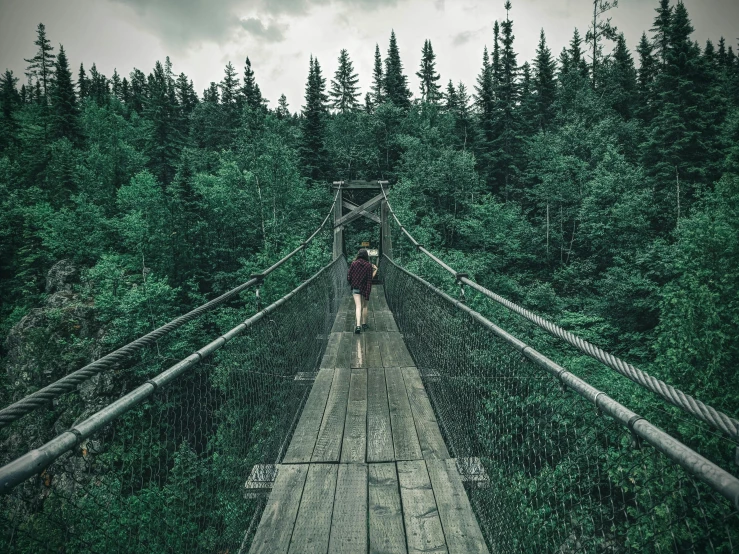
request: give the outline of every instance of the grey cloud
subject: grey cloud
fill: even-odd
[[[312,7],[332,4],[340,8],[372,11],[388,6],[393,6],[406,0],[221,0],[217,1],[199,0],[108,0],[114,3],[132,8],[139,18],[141,25],[151,30],[168,44],[177,47],[188,47],[204,41],[222,42],[227,39],[241,27],[252,34],[273,42],[283,40],[286,26],[273,23],[266,27],[259,18],[252,15],[276,17],[307,15]],[[241,19],[247,15],[251,16],[247,19]]]
[[[455,46],[460,46],[468,42],[481,33],[485,31],[487,27],[483,27],[476,30],[469,30],[463,31],[452,36],[452,44]]]
[[[265,25],[260,19],[256,18],[241,19],[241,26],[248,32],[256,37],[262,38],[268,42],[282,42],[285,38],[284,33],[287,29],[287,25],[274,22],[269,25]]]

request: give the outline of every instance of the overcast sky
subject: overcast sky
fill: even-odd
[[[80,61],[88,68],[95,62],[99,70],[110,77],[115,67],[124,76],[135,66],[148,74],[155,62],[170,56],[176,73],[184,72],[192,79],[199,94],[212,81],[221,81],[225,64],[230,60],[242,75],[245,57],[249,56],[263,94],[274,107],[281,92],[286,94],[292,112],[302,104],[310,54],[317,56],[329,83],[341,48],[347,49],[358,73],[363,94],[370,86],[375,43],[379,44],[384,59],[391,29],[395,30],[405,70],[415,96],[418,92],[418,81],[415,76],[424,39],[432,41],[442,82],[461,80],[471,87],[480,68],[483,46],[492,44],[492,22],[506,18],[502,0],[79,0],[0,0],[0,70],[10,68],[24,81],[25,59],[34,56],[35,27],[42,21],[53,45],[63,44],[76,74]],[[514,44],[521,63],[533,57],[541,27],[544,31],[556,57],[578,27],[584,37],[592,10],[592,0],[513,0]],[[739,33],[739,2],[732,0],[684,0],[696,31],[693,37],[703,45],[708,37],[716,42],[723,35],[735,50]],[[633,51],[643,31],[651,28],[658,0],[621,0],[619,7],[609,13]]]

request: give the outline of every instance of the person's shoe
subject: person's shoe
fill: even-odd
[[[361,332],[362,328],[359,326],[358,325],[355,329],[354,333],[357,334],[359,334]]]
[[[369,329],[369,325],[366,323],[364,324],[362,324],[362,329],[363,331],[367,331]]]

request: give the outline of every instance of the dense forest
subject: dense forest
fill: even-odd
[[[373,79],[362,92],[348,52],[342,49],[330,84],[318,59],[311,57],[302,108],[291,111],[284,94],[273,108],[261,93],[252,63],[247,56],[242,76],[230,62],[222,78],[198,95],[191,80],[167,58],[147,74],[135,67],[128,76],[101,74],[94,65],[74,71],[63,45],[54,46],[43,24],[38,25],[35,57],[28,59],[27,83],[6,69],[0,80],[0,276],[0,333],[4,336],[48,296],[47,273],[60,259],[71,265],[80,302],[93,308],[98,336],[72,320],[65,330],[47,328],[37,340],[52,342],[65,361],[56,371],[63,374],[98,350],[117,346],[216,293],[232,288],[253,270],[301,241],[332,201],[325,184],[335,179],[382,178],[394,182],[393,203],[424,244],[441,252],[488,287],[554,319],[729,413],[737,413],[736,380],[739,267],[739,60],[724,38],[697,45],[685,5],[662,0],[633,54],[610,21],[606,2],[584,34],[576,29],[568,46],[557,55],[549,49],[543,29],[534,60],[523,62],[517,56],[511,3],[483,49],[476,83],[442,83],[431,41],[423,43],[417,72],[418,94],[414,95],[393,32],[385,55],[375,46]],[[53,375],[29,377],[33,389]]]
[[[739,341],[739,58],[724,38],[697,44],[685,4],[660,0],[635,52],[611,22],[612,4],[596,0],[591,27],[577,31],[559,54],[552,52],[542,29],[534,60],[522,61],[516,51],[515,9],[509,1],[481,53],[480,71],[475,83],[443,82],[430,39],[425,41],[413,63],[402,57],[393,31],[386,51],[375,45],[372,82],[360,84],[348,51],[341,50],[331,79],[317,58],[310,56],[304,99],[269,103],[258,86],[258,60],[245,59],[243,72],[228,62],[221,79],[199,93],[168,57],[147,74],[139,69],[106,77],[93,66],[74,69],[63,46],[55,44],[40,23],[24,80],[7,69],[0,78],[0,332],[3,338],[0,404],[4,406],[241,283],[301,243],[315,229],[332,203],[330,182],[341,179],[383,179],[391,182],[390,199],[399,218],[421,243],[484,286],[519,303],[727,413],[739,414]],[[309,255],[266,285],[266,298],[277,298],[331,259],[328,235],[313,245]],[[456,294],[455,286],[396,238],[401,263]],[[602,368],[593,382],[627,405],[635,393]],[[209,332],[226,328],[256,307],[252,292],[239,307],[214,318]],[[575,354],[558,351],[558,360],[576,373],[594,371]],[[376,229],[358,225],[346,235],[349,254]],[[733,456],[733,450],[720,446],[713,452],[724,466]],[[179,348],[201,346],[210,336],[204,331]],[[689,425],[679,430],[690,445],[701,441]]]

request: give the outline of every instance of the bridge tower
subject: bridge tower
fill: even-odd
[[[353,180],[351,181],[334,181],[332,186],[338,195],[334,209],[334,227],[333,260],[344,254],[344,226],[360,217],[364,217],[380,224],[380,257],[383,253],[392,259],[392,243],[389,223],[387,219],[390,213],[383,191],[387,189],[389,185],[388,181],[373,181]],[[344,198],[343,194],[344,190],[374,190],[378,193],[362,204],[358,205]],[[380,208],[380,217],[372,212],[379,204]],[[349,210],[346,214],[343,209]]]

